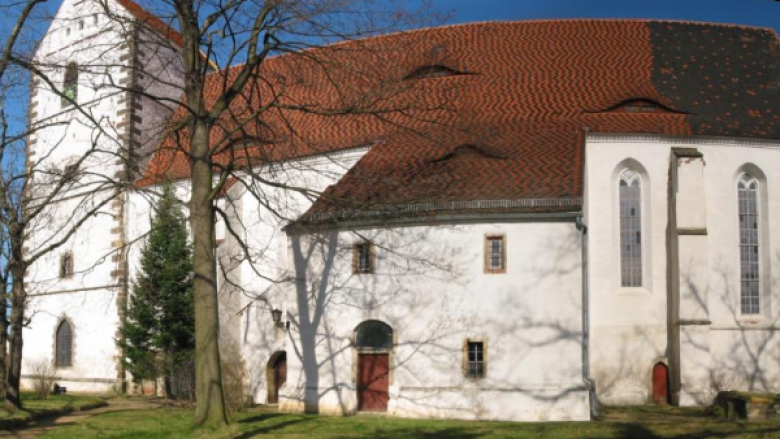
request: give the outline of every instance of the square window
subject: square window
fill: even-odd
[[[487,362],[486,349],[486,342],[482,341],[478,341],[466,340],[465,344],[464,361],[464,373],[465,377],[475,379],[485,378],[486,374],[486,366]]]
[[[369,274],[374,273],[375,263],[375,249],[373,244],[367,242],[353,245],[353,273],[358,274]]]
[[[502,234],[501,236],[487,236],[485,239],[485,254],[484,269],[485,273],[506,273],[506,251],[505,238]]]

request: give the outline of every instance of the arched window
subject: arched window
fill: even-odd
[[[759,184],[757,179],[749,174],[745,173],[739,178],[738,185],[739,246],[740,254],[740,288],[741,310],[742,314],[760,314],[760,299],[761,293],[759,249],[760,244],[759,221]]]
[[[63,320],[58,327],[56,333],[56,338],[55,342],[56,346],[55,359],[55,366],[59,368],[62,367],[71,367],[73,358],[73,332],[71,324],[67,320]]]
[[[365,321],[356,328],[355,341],[355,347],[360,348],[389,349],[393,347],[393,329],[388,325],[380,321]]]
[[[71,62],[66,67],[63,85],[63,91],[62,106],[65,107],[71,105],[71,101],[76,101],[78,97],[78,67],[75,62]]]
[[[621,287],[642,287],[642,237],[641,206],[641,181],[638,173],[627,168],[619,176],[620,243]]]

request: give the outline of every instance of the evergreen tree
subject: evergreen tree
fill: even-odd
[[[184,216],[179,208],[171,185],[164,185],[161,197],[154,207],[155,214],[147,242],[142,251],[140,271],[133,285],[133,291],[121,330],[122,338],[118,343],[124,350],[126,369],[132,373],[135,381],[165,377],[166,393],[171,394],[170,380],[180,366],[188,363],[194,353],[194,317],[192,275],[193,270],[191,250],[188,242]]]

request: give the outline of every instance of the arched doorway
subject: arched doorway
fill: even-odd
[[[362,411],[383,412],[387,411],[389,399],[390,367],[390,353],[394,344],[394,338],[393,329],[388,325],[380,321],[371,320],[361,323],[355,330],[355,347],[358,351],[357,382],[358,410]]]
[[[287,369],[286,352],[282,351],[273,354],[269,360],[267,368],[268,398],[268,404],[278,404],[279,400],[279,389],[286,383],[287,373]]]
[[[660,405],[665,405],[669,403],[669,379],[668,368],[663,362],[657,362],[653,368],[653,403]]]

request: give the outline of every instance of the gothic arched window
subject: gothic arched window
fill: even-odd
[[[63,91],[62,106],[65,107],[71,105],[71,101],[76,101],[78,97],[78,65],[74,62],[72,62],[67,65],[65,72],[63,84]]]
[[[760,244],[759,219],[759,184],[756,178],[746,173],[741,176],[738,181],[739,248],[740,252],[740,301],[742,314],[760,314],[760,299],[761,293],[759,249]]]
[[[619,181],[620,252],[621,287],[642,287],[642,247],[641,194],[641,180],[639,174],[633,170],[627,169],[620,174]]]
[[[389,349],[393,347],[393,329],[388,325],[380,321],[371,320],[362,323],[355,329],[355,347],[360,348]]]
[[[71,367],[73,363],[73,330],[71,325],[67,320],[63,320],[57,328],[55,344],[56,348],[55,355],[55,366],[59,368],[62,367]]]

